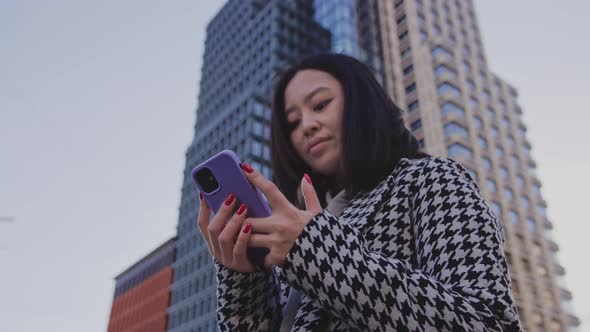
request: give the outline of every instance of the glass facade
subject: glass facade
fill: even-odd
[[[349,55],[359,59],[361,55],[356,27],[357,18],[355,0],[315,0],[315,20],[321,25],[332,33],[331,48],[332,51]]]
[[[216,312],[216,271],[206,244],[196,225],[199,207],[198,193],[191,177],[191,169],[221,150],[230,149],[236,152],[242,159],[271,179],[269,139],[270,135],[271,104],[270,95],[274,80],[280,72],[304,56],[327,51],[330,47],[330,33],[314,21],[314,8],[311,2],[272,0],[230,0],[208,24],[193,142],[187,150],[177,232],[177,256],[173,266],[174,272],[167,330],[177,332],[196,332],[217,331]]]

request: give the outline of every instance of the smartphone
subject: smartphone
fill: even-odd
[[[261,218],[271,216],[271,209],[261,193],[245,176],[240,166],[241,162],[237,154],[230,150],[223,150],[197,166],[192,171],[192,177],[203,197],[211,208],[216,214],[223,203],[230,193],[234,193],[237,201],[234,206],[234,213],[242,202],[248,206],[246,217],[252,217]],[[260,267],[264,267],[264,258],[269,252],[269,248],[257,248],[249,247],[246,252],[252,263]]]

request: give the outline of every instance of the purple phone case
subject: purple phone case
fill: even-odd
[[[271,210],[261,193],[253,184],[249,182],[240,166],[240,160],[236,154],[230,150],[223,150],[199,165],[192,170],[192,177],[203,197],[214,212],[216,213],[229,195],[233,192],[237,200],[233,210],[236,210],[242,202],[246,204],[248,208],[247,217],[252,217],[263,218],[271,215]],[[209,168],[212,172],[219,183],[219,187],[210,193],[206,193],[196,179],[195,174],[203,168]],[[268,248],[248,248],[248,255],[255,265],[263,266],[264,257],[268,252]]]
[[[271,211],[259,190],[250,183],[245,176],[240,166],[240,161],[237,155],[231,150],[223,150],[199,165],[192,170],[192,176],[194,180],[196,172],[205,167],[209,168],[213,173],[219,183],[219,187],[214,191],[210,193],[206,193],[201,187],[199,183],[195,180],[200,192],[203,194],[204,198],[215,213],[217,212],[230,193],[234,193],[238,201],[245,203],[248,208],[248,217],[265,217],[270,216]],[[236,204],[236,209],[240,204]]]

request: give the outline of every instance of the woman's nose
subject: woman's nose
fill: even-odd
[[[312,134],[320,128],[320,124],[319,122],[314,115],[310,114],[307,114],[302,117],[302,126],[304,130],[305,135],[309,135]]]

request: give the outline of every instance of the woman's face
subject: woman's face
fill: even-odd
[[[285,91],[285,109],[288,126],[291,130],[290,135],[291,142],[299,156],[315,171],[323,175],[331,177],[338,177],[340,170],[339,166],[340,160],[342,117],[344,106],[344,99],[341,84],[333,76],[320,70],[306,69],[298,72],[287,85]]]

